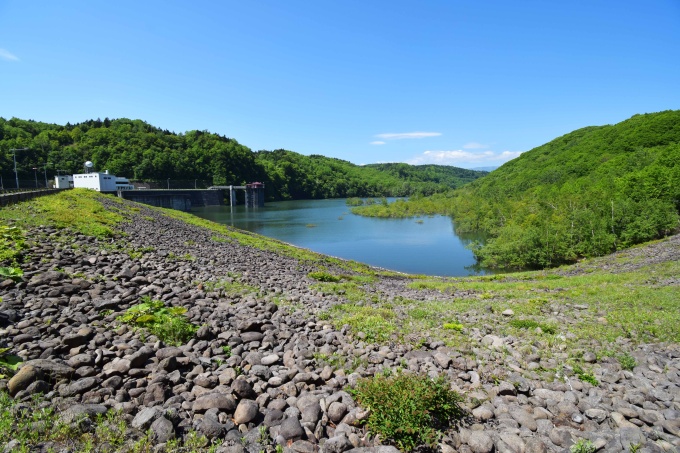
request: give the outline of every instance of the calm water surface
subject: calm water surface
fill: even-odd
[[[352,214],[344,199],[304,200],[267,203],[264,208],[246,208],[242,206],[231,207],[227,206],[193,208],[192,214],[224,224],[270,237],[324,254],[357,261],[392,270],[415,274],[450,276],[461,276],[484,273],[475,267],[475,260],[471,251],[464,247],[468,242],[456,236],[451,218],[445,216],[425,217],[414,219],[380,219],[363,217]]]

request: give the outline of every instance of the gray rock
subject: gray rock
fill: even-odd
[[[256,401],[246,399],[242,399],[239,403],[234,413],[234,422],[238,425],[247,423],[253,420],[257,417],[258,413],[259,407]]]
[[[494,412],[489,406],[485,404],[476,408],[472,411],[472,415],[476,418],[482,421],[487,421],[494,417]]]
[[[500,439],[511,453],[525,453],[525,443],[518,435],[506,432],[499,435]],[[498,448],[499,453],[502,449]]]
[[[518,406],[510,406],[509,411],[510,416],[521,425],[521,426],[534,432],[538,430],[538,426],[534,417],[522,408]]]
[[[209,409],[214,408],[227,412],[232,412],[236,407],[236,402],[232,396],[219,393],[209,393],[199,396],[194,402],[192,408],[193,412],[203,412]]]
[[[302,417],[302,423],[311,423],[316,424],[321,416],[321,408],[317,400],[317,402],[311,404],[307,404],[301,411]]]
[[[154,421],[163,415],[163,410],[157,407],[143,407],[134,418],[131,423],[131,426],[136,429],[144,430],[148,428]]]
[[[43,375],[42,371],[37,367],[30,365],[24,365],[9,381],[6,385],[11,396],[15,396],[20,391],[27,389],[32,382],[42,379]]]
[[[297,418],[285,418],[280,425],[279,433],[286,441],[293,440],[299,440],[305,435],[305,431]]]
[[[530,438],[526,440],[526,446],[525,453],[547,453],[548,449],[544,442],[538,438]]]
[[[71,423],[82,418],[92,418],[106,413],[107,409],[105,406],[96,404],[77,404],[66,409],[60,416],[61,420],[66,423]]]
[[[240,398],[249,398],[247,399],[255,398],[256,396],[252,386],[244,379],[236,379],[232,384],[232,391]]]
[[[157,443],[164,443],[174,438],[175,434],[174,427],[171,421],[164,417],[159,417],[151,424],[150,429],[152,432],[153,437]]]
[[[501,382],[498,388],[498,394],[502,396],[515,396],[517,395],[517,391],[515,387],[512,383],[504,381],[505,382]]]
[[[331,421],[335,423],[340,422],[347,412],[348,408],[344,403],[340,402],[334,402],[329,405],[328,411],[328,416]]]
[[[567,429],[561,428],[555,428],[551,430],[549,436],[550,440],[556,445],[566,448],[571,446],[573,444],[573,440],[571,435]]]
[[[265,366],[270,366],[276,363],[280,360],[279,356],[276,354],[271,354],[264,356],[261,360],[261,364]]]
[[[221,423],[218,421],[210,417],[204,417],[200,419],[196,426],[196,430],[207,437],[208,439],[223,438],[228,431],[234,428],[234,424],[230,422],[225,424]]]
[[[280,425],[284,418],[284,414],[281,410],[277,409],[269,409],[266,413],[263,422],[265,426],[269,427],[276,426]]]
[[[619,430],[620,441],[622,445],[626,446],[646,443],[646,439],[642,431],[637,427],[624,427]]]
[[[351,449],[352,445],[348,438],[344,433],[339,435],[335,436],[328,439],[324,442],[321,448],[321,452],[326,453],[341,453]]]
[[[586,417],[593,420],[598,423],[600,423],[606,419],[607,417],[607,412],[601,409],[593,408],[589,409],[588,408],[585,412]]]
[[[67,386],[61,388],[59,392],[61,396],[68,397],[85,393],[87,390],[91,389],[100,383],[100,379],[96,377],[87,377],[71,383]]]
[[[25,362],[22,368],[30,365],[40,370],[43,374],[51,377],[52,379],[57,380],[60,378],[71,378],[75,371],[73,368],[60,362],[48,359],[36,359]]]
[[[110,376],[115,374],[119,375],[123,375],[127,373],[131,368],[131,364],[129,360],[122,358],[117,358],[103,366],[103,371],[105,376]]]
[[[469,436],[467,443],[474,453],[490,453],[494,447],[494,443],[489,435],[482,431],[472,431]]]

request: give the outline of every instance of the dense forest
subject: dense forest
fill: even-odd
[[[486,173],[446,166],[394,164],[359,166],[349,162],[317,155],[307,156],[285,150],[255,152],[233,139],[216,134],[197,130],[179,134],[154,127],[141,120],[117,119],[92,120],[64,126],[14,118],[7,120],[0,118],[0,174],[5,188],[15,188],[11,148],[29,148],[16,153],[21,186],[44,185],[44,180],[58,172],[67,173],[82,172],[84,161],[91,160],[97,170],[105,170],[137,181],[156,182],[163,188],[172,181],[172,187],[195,187],[200,180],[201,186],[232,184],[237,185],[256,181],[265,182],[267,198],[271,200],[320,198],[429,195],[446,191],[472,181]]]
[[[439,213],[452,215],[459,232],[484,232],[490,237],[485,244],[477,244],[473,250],[483,266],[506,268],[539,268],[573,262],[581,258],[601,255],[677,232],[680,226],[680,111],[665,111],[658,113],[639,115],[617,124],[579,129],[525,153],[484,177],[456,190],[427,197],[417,197],[387,205],[376,205],[354,208],[355,212],[367,215],[390,217]]]

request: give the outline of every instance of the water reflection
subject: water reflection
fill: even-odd
[[[457,236],[451,218],[444,216],[424,217],[417,219],[379,219],[362,217],[351,214],[343,199],[329,200],[307,200],[267,203],[264,208],[247,209],[243,206],[230,206],[195,208],[192,213],[200,217],[267,236],[329,255],[354,260],[397,271],[418,274],[452,276],[461,276],[487,273],[477,267],[473,254],[466,246],[478,237],[473,235]]]

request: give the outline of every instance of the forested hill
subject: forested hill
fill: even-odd
[[[484,265],[516,268],[552,266],[575,261],[582,257],[603,255],[622,248],[677,232],[680,224],[680,111],[665,111],[657,113],[638,115],[615,125],[588,127],[574,131],[527,152],[485,176],[460,189],[445,194],[387,206],[360,207],[366,215],[397,216],[402,213],[442,212],[452,215],[460,232],[482,231],[491,238],[474,252]]]
[[[410,166],[402,163],[385,166],[358,166],[349,162],[317,155],[307,156],[284,150],[254,152],[235,140],[216,134],[197,130],[179,134],[154,127],[141,120],[117,119],[93,120],[64,126],[14,118],[7,120],[0,118],[0,167],[5,187],[12,187],[14,178],[11,148],[30,148],[17,153],[19,178],[32,183],[37,171],[42,182],[45,170],[50,177],[58,170],[69,172],[81,172],[84,161],[91,160],[97,170],[107,169],[117,175],[126,176],[133,180],[160,181],[187,182],[192,188],[196,179],[209,185],[234,184],[257,181],[265,182],[268,199],[399,196],[442,192],[474,180],[485,173],[444,166]]]

